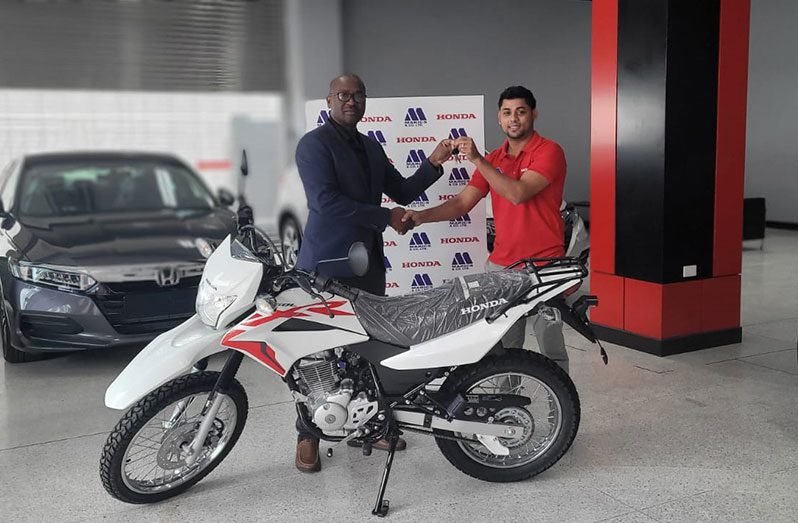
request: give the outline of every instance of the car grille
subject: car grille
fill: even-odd
[[[153,281],[104,283],[101,290],[95,295],[95,302],[116,331],[121,334],[142,334],[163,332],[178,325],[194,314],[196,294],[201,277],[183,278],[176,286],[160,287]]]

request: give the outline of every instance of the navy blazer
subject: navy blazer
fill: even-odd
[[[443,172],[425,160],[412,177],[404,178],[390,163],[381,145],[375,140],[360,132],[368,160],[369,172],[364,172],[356,154],[331,123],[328,122],[304,135],[298,143],[295,156],[299,174],[305,190],[309,212],[296,265],[306,270],[315,270],[319,260],[346,257],[350,246],[357,241],[363,242],[372,256],[379,252],[379,259],[370,259],[371,264],[384,264],[382,234],[389,222],[389,209],[381,206],[383,192],[400,205],[408,205],[438,179]],[[349,278],[354,276],[346,263],[324,265],[320,271],[331,277]]]

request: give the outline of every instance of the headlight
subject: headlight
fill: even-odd
[[[207,240],[203,238],[196,238],[194,242],[195,246],[203,257],[207,259],[211,256],[216,247],[214,243]]]
[[[96,280],[87,274],[83,273],[66,271],[43,266],[39,266],[26,262],[9,259],[9,269],[13,276],[24,281],[43,285],[56,288],[60,290],[87,292],[97,285]]]
[[[221,314],[236,300],[237,296],[233,295],[218,295],[206,279],[203,279],[199,285],[196,301],[196,310],[202,322],[211,327],[215,328]]]

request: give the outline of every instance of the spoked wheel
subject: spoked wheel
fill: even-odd
[[[543,472],[562,457],[574,440],[580,420],[580,406],[578,396],[572,381],[557,365],[539,354],[510,348],[507,355],[483,361],[480,365],[459,369],[449,377],[444,385],[445,390],[452,393],[471,394],[511,394],[526,397],[530,403],[522,407],[506,407],[492,414],[492,422],[517,426],[514,437],[498,438],[499,443],[509,451],[507,455],[494,454],[472,434],[452,434],[470,441],[445,439],[445,432],[435,439],[441,451],[448,460],[461,471],[479,479],[495,482],[519,481]]]
[[[301,233],[300,228],[297,222],[294,218],[289,216],[285,218],[281,224],[280,230],[280,234],[283,257],[285,261],[287,270],[295,267],[297,260],[299,250],[301,246]]]
[[[248,403],[245,391],[238,381],[234,380],[230,388],[223,394],[219,392],[221,404],[212,422],[210,430],[195,458],[189,459],[188,449],[199,429],[206,401],[220,373],[216,372],[203,372],[181,377],[162,386],[135,404],[118,423],[108,438],[101,457],[100,474],[103,486],[115,498],[128,503],[151,503],[172,497],[186,490],[208,474],[225,458],[237,441],[246,422]]]

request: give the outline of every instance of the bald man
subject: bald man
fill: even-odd
[[[404,178],[391,164],[378,142],[356,130],[366,108],[366,86],[357,75],[345,74],[331,80],[327,101],[330,117],[325,124],[305,134],[296,147],[296,161],[307,199],[309,214],[297,263],[298,267],[310,271],[317,270],[326,276],[334,277],[351,286],[376,295],[383,295],[386,281],[383,253],[383,232],[389,225],[402,235],[414,224],[401,221],[406,212],[403,207],[414,200],[443,174],[442,164],[452,156],[453,140],[441,139],[433,151],[410,178]],[[314,472],[320,470],[317,439],[305,431],[298,419],[297,427],[299,432],[295,464],[301,472]],[[364,276],[354,276],[346,263],[318,265],[319,260],[345,258],[351,245],[359,241],[364,243],[370,255],[369,269]],[[390,209],[381,206],[383,192],[400,205]],[[373,448],[388,450],[387,441],[379,441]],[[407,445],[402,439],[396,449],[403,450]]]

